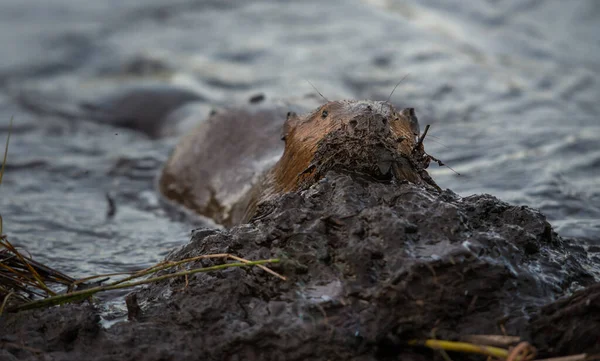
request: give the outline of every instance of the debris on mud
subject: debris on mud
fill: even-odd
[[[553,356],[584,352],[599,353],[597,312],[600,302],[598,287],[587,270],[585,250],[557,236],[541,213],[522,206],[513,206],[488,195],[476,195],[462,198],[447,189],[441,193],[416,185],[374,181],[329,171],[321,181],[303,192],[286,194],[263,204],[252,222],[228,230],[200,229],[194,231],[190,243],[168,255],[168,260],[175,261],[204,254],[229,253],[252,259],[279,258],[283,261],[270,267],[288,278],[284,281],[256,268],[236,268],[175,278],[148,285],[134,293],[140,308],[130,322],[120,322],[105,330],[99,324],[99,311],[88,305],[71,305],[4,315],[0,320],[0,342],[23,346],[7,348],[9,354],[20,359],[36,359],[36,349],[53,359],[124,360],[196,359],[219,360],[342,360],[430,360],[434,351],[408,343],[433,338],[457,341],[466,335],[503,334],[515,335],[537,347],[539,356]],[[223,263],[221,259],[202,259],[197,264],[206,267]],[[556,301],[559,297],[576,291],[570,298]]]
[[[5,235],[0,235],[0,316],[6,310],[16,305],[26,303],[31,301],[37,297],[49,297],[56,293],[48,287],[57,285],[68,286],[74,283],[74,279],[60,272],[34,260],[30,256],[24,255],[14,246],[9,242]]]

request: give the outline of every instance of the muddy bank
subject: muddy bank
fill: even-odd
[[[234,269],[191,276],[187,288],[184,279],[174,279],[136,291],[141,311],[132,321],[118,323],[106,330],[100,326],[98,312],[90,305],[73,305],[6,315],[0,321],[5,358],[37,359],[35,349],[43,352],[47,359],[130,360],[192,359],[235,360],[319,360],[358,359],[362,360],[431,359],[431,350],[407,347],[405,341],[415,338],[429,338],[434,327],[438,338],[452,339],[469,334],[502,334],[501,329],[535,343],[542,356],[579,352],[600,352],[597,312],[600,305],[600,290],[597,285],[581,291],[575,290],[592,285],[595,281],[578,260],[586,259],[584,249],[557,235],[541,213],[526,207],[513,206],[486,194],[461,198],[449,190],[439,193],[410,184],[378,183],[348,175],[329,172],[323,180],[306,191],[286,195],[262,205],[258,216],[249,224],[226,230],[200,229],[193,232],[190,243],[167,256],[172,260],[203,254],[228,252],[251,259],[280,257],[286,261],[271,268],[289,277],[285,282],[257,269]],[[577,291],[571,299],[556,300],[573,291]],[[205,259],[203,266],[222,262]]]
[[[163,131],[181,135],[180,128],[151,128],[171,107],[182,107],[178,115],[196,121],[206,118],[212,108],[244,105],[249,96],[261,91],[268,97],[294,98],[313,91],[310,81],[328,98],[386,100],[397,82],[410,73],[389,100],[399,108],[416,107],[422,125],[433,124],[424,146],[463,176],[459,178],[447,168],[434,168],[432,176],[438,184],[462,195],[489,193],[512,203],[541,209],[559,235],[577,237],[591,247],[600,246],[600,189],[596,182],[600,171],[600,101],[600,45],[597,34],[600,11],[597,0],[570,2],[523,0],[470,3],[440,0],[348,0],[285,2],[277,0],[229,1],[166,0],[106,2],[0,0],[0,47],[5,50],[0,60],[0,145],[6,138],[9,119],[15,118],[7,171],[0,195],[0,209],[10,241],[25,246],[38,260],[76,277],[147,267],[159,261],[174,247],[187,243],[189,230],[200,224],[167,216],[158,203],[153,181],[175,144],[176,139],[149,139],[146,135],[110,125],[134,126],[142,115],[151,120],[146,134]],[[108,192],[118,206],[115,218],[105,220]]]

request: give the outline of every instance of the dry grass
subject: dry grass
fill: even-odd
[[[81,285],[81,280],[75,281],[69,286],[69,290],[66,292],[27,302],[13,307],[8,310],[15,311],[47,307],[84,300],[89,298],[98,293],[112,290],[130,288],[142,285],[163,281],[171,278],[184,277],[197,273],[216,271],[234,267],[241,267],[256,266],[268,270],[268,272],[282,278],[282,276],[263,266],[264,264],[273,263],[279,263],[280,259],[271,259],[252,261],[241,259],[241,262],[228,263],[207,267],[194,268],[147,278],[145,277],[156,273],[163,270],[172,269],[203,259],[212,258],[219,258],[228,259],[232,256],[228,254],[218,254],[214,255],[205,255],[191,258],[176,262],[164,262],[149,268],[135,272],[130,276],[120,280],[104,285],[72,291],[74,285]],[[85,279],[100,278],[108,275],[99,275]]]
[[[12,304],[16,304],[29,302],[39,298],[45,298],[53,296],[56,294],[48,285],[62,285],[67,286],[77,281],[76,280],[56,270],[42,264],[34,260],[30,257],[22,254],[9,242],[6,236],[2,235],[0,238],[0,299],[2,303],[0,310],[0,315],[12,299]]]
[[[3,234],[3,220],[0,214],[0,315],[11,305],[30,302],[37,298],[44,298],[54,296],[55,292],[47,286],[57,284],[68,285],[76,281],[76,280],[60,272],[35,261],[29,256],[24,255],[14,246],[9,242],[7,236]],[[0,183],[1,185],[7,162],[9,145],[12,128],[13,119],[11,117],[8,135],[6,142],[2,164],[0,171]]]
[[[2,183],[2,181],[5,170],[7,160],[10,137],[12,129],[13,118],[11,118],[9,125],[9,130],[4,153],[2,165],[0,169],[0,186]],[[3,233],[3,220],[1,214],[0,215],[0,235],[4,234]]]
[[[9,242],[8,237],[3,234],[3,221],[0,214],[0,316],[5,310],[14,311],[43,307],[49,307],[54,305],[88,299],[98,292],[133,287],[175,277],[187,277],[194,273],[214,271],[232,267],[256,266],[275,276],[284,280],[286,278],[262,265],[268,263],[278,263],[279,259],[251,261],[229,254],[204,255],[176,262],[163,262],[152,267],[138,271],[125,273],[117,273],[93,276],[77,280],[34,260],[31,256],[25,255]],[[195,261],[210,258],[217,258],[234,260],[238,262],[202,268],[189,269],[159,276],[145,278],[162,270],[175,269]],[[85,283],[95,279],[112,277],[119,275],[129,275],[125,278],[105,285],[93,287]],[[11,117],[4,153],[2,165],[0,169],[0,185],[5,171],[13,119]],[[59,290],[61,285],[63,289]]]
[[[178,277],[185,277],[197,273],[222,270],[226,268],[256,266],[275,276],[285,280],[286,278],[264,266],[264,264],[281,262],[279,259],[271,259],[251,261],[229,254],[219,254],[203,255],[175,262],[167,261],[148,268],[137,271],[124,273],[103,274],[79,279],[75,279],[33,260],[32,257],[24,255],[8,241],[6,236],[1,236],[0,242],[0,315],[5,311],[16,311],[47,307],[89,299],[97,293],[118,289],[125,289]],[[231,263],[226,263],[209,267],[203,267],[181,270],[182,267],[204,259],[221,259],[238,261]],[[101,278],[107,279],[119,275],[128,275],[124,278],[104,285],[92,287],[86,282]],[[48,285],[63,287],[62,293],[52,289]],[[156,276],[156,272],[173,270],[174,272]]]

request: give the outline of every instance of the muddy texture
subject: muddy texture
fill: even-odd
[[[144,134],[111,125],[147,114],[150,124],[162,124],[162,113],[175,120],[157,131],[180,135],[189,129],[174,126],[181,115],[191,122],[206,118],[212,107],[242,106],[256,92],[288,99],[314,91],[307,79],[328,99],[389,99],[397,108],[416,107],[422,131],[427,123],[432,125],[424,148],[460,173],[460,177],[448,169],[435,166],[428,168],[438,185],[462,195],[489,193],[511,203],[539,208],[560,235],[579,238],[582,244],[600,247],[600,151],[600,80],[600,43],[597,36],[600,11],[597,0],[565,1],[516,0],[469,2],[450,0],[398,0],[380,1],[346,0],[287,2],[276,0],[176,0],[128,0],[121,2],[2,0],[0,45],[5,50],[0,58],[0,144],[4,146],[11,117],[14,121],[7,168],[0,191],[0,209],[10,241],[25,246],[36,259],[75,277],[147,267],[165,257],[167,250],[189,242],[189,230],[199,226],[197,221],[167,216],[157,204],[154,179],[175,144],[176,139],[150,139]],[[146,87],[171,88],[176,101],[162,108],[157,104],[170,95],[160,91],[148,94]],[[110,221],[105,221],[106,191],[116,201],[117,213]],[[123,161],[133,165],[115,176],[112,170]],[[183,90],[194,93],[189,103]],[[390,98],[392,88],[404,78]],[[147,101],[131,107],[139,98]],[[101,122],[81,121],[90,118]]]
[[[69,359],[71,354],[76,348],[91,345],[102,332],[99,314],[93,306],[86,304],[84,305],[71,305],[64,307],[58,307],[32,312],[5,315],[2,319],[2,332],[0,332],[0,349],[5,349],[18,359],[22,359],[51,350],[52,357],[56,359]],[[9,359],[7,355],[0,354],[0,360]]]
[[[557,354],[574,354],[586,350],[590,353],[596,354],[600,353],[600,284],[596,284],[571,296],[544,307],[535,317],[530,329],[533,336],[533,341],[543,349],[546,355]]]
[[[441,190],[425,170],[428,166],[430,157],[426,154],[421,140],[426,134],[420,135],[418,131],[418,122],[413,107],[399,111],[391,104],[387,102],[366,100],[340,100],[330,101],[307,114],[299,116],[293,112],[289,112],[283,128],[285,149],[280,159],[255,185],[249,193],[245,214],[240,223],[245,223],[255,215],[257,207],[263,202],[287,192],[297,192],[308,188],[323,178],[328,171],[351,172],[376,180],[395,180],[427,185],[436,189]]]
[[[191,276],[187,288],[184,279],[172,279],[137,291],[136,298],[141,308],[133,321],[119,323],[108,329],[99,328],[91,307],[76,305],[5,315],[0,320],[0,328],[11,341],[42,350],[48,359],[129,360],[197,360],[424,360],[433,357],[430,350],[406,347],[409,338],[429,338],[434,327],[438,338],[455,338],[461,335],[499,333],[501,324],[508,332],[533,342],[546,355],[598,351],[596,317],[589,315],[600,306],[597,284],[564,300],[554,301],[576,288],[592,285],[594,280],[576,259],[585,259],[585,251],[557,235],[541,213],[526,207],[513,206],[486,194],[462,198],[447,189],[440,193],[415,184],[395,182],[374,182],[355,175],[328,172],[322,180],[304,192],[286,194],[263,204],[253,222],[226,230],[196,229],[189,243],[167,256],[171,261],[201,254],[229,252],[250,259],[281,257],[285,262],[271,267],[289,278],[285,282],[256,268],[233,269]],[[7,349],[18,358],[37,358],[30,350]],[[206,266],[222,262],[208,259],[201,264]]]
[[[243,107],[225,109],[212,115],[183,138],[171,154],[163,169],[158,183],[161,194],[169,201],[187,208],[222,225],[229,226],[247,222],[256,212],[257,205],[284,193],[306,189],[318,181],[330,170],[359,173],[377,180],[397,179],[425,185],[441,190],[426,171],[431,158],[425,151],[422,141],[425,135],[419,133],[419,124],[413,107],[398,110],[389,102],[365,100],[347,100],[329,101],[323,104],[308,97],[303,99],[266,102],[262,100]],[[297,114],[296,109],[301,109],[303,114]]]

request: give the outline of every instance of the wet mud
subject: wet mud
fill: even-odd
[[[428,338],[455,339],[468,334],[502,334],[503,330],[533,343],[544,357],[579,352],[600,352],[597,312],[600,302],[600,289],[587,269],[585,249],[557,235],[541,213],[527,207],[511,205],[488,195],[461,197],[449,190],[440,192],[417,185],[400,182],[379,182],[359,176],[330,171],[316,184],[304,191],[286,194],[263,203],[253,221],[227,230],[202,228],[193,231],[190,242],[168,255],[169,261],[210,253],[230,253],[250,259],[280,257],[285,261],[270,268],[289,278],[285,282],[257,268],[239,268],[191,276],[187,281],[181,277],[149,286],[128,297],[140,307],[130,307],[132,320],[101,328],[97,309],[87,303],[7,315],[0,319],[6,358],[37,359],[36,349],[47,359],[130,360],[196,359],[219,360],[425,360],[434,357],[431,350],[406,346],[407,340]],[[206,267],[223,261],[205,260],[199,262]]]
[[[183,1],[165,6],[162,1],[93,3],[68,0],[53,2],[0,0],[0,43],[5,51],[0,59],[0,140],[4,140],[14,115],[10,153],[0,197],[5,233],[39,260],[75,277],[143,268],[160,261],[172,248],[188,242],[190,229],[207,224],[164,209],[155,186],[156,177],[177,140],[214,108],[241,105],[257,92],[284,98],[299,97],[310,91],[309,79],[329,98],[388,99],[398,108],[417,107],[423,125],[433,124],[426,148],[461,173],[461,178],[447,168],[428,169],[437,184],[457,192],[428,190],[416,185],[382,182],[322,169],[324,178],[307,190],[276,197],[261,205],[253,222],[226,230],[196,229],[189,244],[170,254],[169,259],[227,251],[249,259],[280,257],[286,261],[274,268],[289,278],[286,283],[258,269],[234,269],[191,277],[149,286],[128,296],[129,320],[106,327],[106,302],[125,302],[125,294],[110,294],[93,305],[87,303],[5,315],[0,318],[0,360],[289,359],[431,360],[438,356],[433,351],[405,346],[410,338],[452,338],[471,333],[507,333],[521,336],[539,348],[539,358],[583,352],[599,353],[600,255],[599,129],[600,55],[597,26],[600,10],[597,1],[559,2],[528,0],[471,3],[454,1],[310,1],[284,4],[279,1]],[[390,91],[405,74],[409,75],[390,99]]]
[[[0,60],[0,142],[5,141],[10,119],[14,116],[13,135],[0,200],[5,232],[13,243],[25,246],[38,260],[76,277],[148,267],[163,258],[172,247],[186,243],[189,230],[200,225],[199,221],[169,216],[159,206],[154,181],[178,141],[169,136],[180,137],[208,116],[212,109],[244,105],[254,94],[263,93],[267,99],[300,97],[313,90],[307,79],[328,99],[387,99],[398,108],[415,107],[422,125],[432,125],[424,147],[462,175],[437,165],[428,169],[436,183],[461,195],[488,193],[514,204],[541,209],[559,235],[578,238],[585,248],[600,245],[599,141],[600,45],[597,40],[598,4],[595,0],[560,2],[529,0],[470,3],[434,0],[339,0],[290,3],[273,0],[239,1],[154,0],[95,3],[67,0],[57,2],[0,0],[0,47],[6,50]],[[116,215],[107,221],[107,192],[116,204]],[[142,129],[142,133],[113,125],[122,125]],[[393,87],[404,79],[390,98]]]

